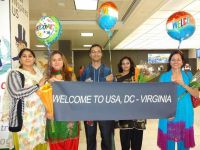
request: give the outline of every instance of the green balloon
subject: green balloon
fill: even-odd
[[[39,41],[44,44],[48,47],[50,47],[54,42],[58,40],[61,35],[62,31],[62,27],[60,22],[57,18],[53,16],[49,17],[47,16],[43,16],[43,18],[42,16],[36,25],[35,32],[35,33]]]

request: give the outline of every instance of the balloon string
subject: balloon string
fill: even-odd
[[[179,40],[178,50],[180,51],[181,40],[180,42]]]
[[[48,52],[48,56],[50,57],[51,52],[50,47],[51,46],[47,46]]]
[[[71,60],[73,72],[74,74],[74,52],[73,49],[71,55],[72,53],[72,62]]]
[[[49,61],[47,62],[50,62],[50,58],[51,52],[50,47],[51,46],[47,45],[48,53],[48,59]],[[51,71],[50,65],[47,66],[49,66],[48,69],[48,75],[50,75]]]
[[[112,57],[111,54],[112,56],[111,51],[111,45],[110,40],[111,42],[110,37],[109,35],[109,41],[108,46],[109,50],[110,62],[111,74],[112,72]]]

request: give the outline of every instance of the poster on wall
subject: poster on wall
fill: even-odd
[[[0,35],[0,118],[1,118],[3,107],[4,94],[6,86],[6,81],[9,70],[10,72],[11,66],[11,59],[10,40],[10,20],[9,15],[10,17],[9,8],[9,2],[8,0],[6,1],[0,1],[0,18],[1,22]],[[9,137],[8,126],[8,122],[1,122],[0,120],[0,149],[6,148],[10,147],[9,142],[10,144],[9,140],[8,135]]]
[[[20,50],[26,47],[30,48],[29,31],[29,1],[27,0],[10,0],[10,4],[11,20],[11,50],[12,64],[12,68],[15,68],[19,66],[19,61],[18,54]]]
[[[170,55],[170,53],[148,53],[148,63],[153,64],[157,64],[168,63],[168,59]]]

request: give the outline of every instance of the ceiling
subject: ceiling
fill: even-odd
[[[189,13],[194,17],[195,21],[195,25],[196,29],[194,33],[191,37],[186,40],[182,40],[180,47],[182,49],[191,49],[200,48],[200,0],[168,0],[161,8],[152,15],[150,15],[148,19],[139,27],[123,40],[115,49],[177,49],[179,44],[179,41],[173,39],[167,34],[166,29],[166,22],[169,17],[170,16],[174,13],[180,10],[185,11]]]
[[[198,18],[195,34],[188,40],[185,42],[191,42],[191,39],[195,37],[194,41],[200,39],[199,29],[200,27],[200,13],[199,15],[200,7],[200,0],[157,0],[153,0],[153,2],[149,0],[112,0],[116,5],[118,9],[119,14],[119,18],[117,23],[112,30],[113,36],[110,43],[111,45],[110,49],[147,49],[149,46],[149,49],[158,49],[177,48],[178,46],[177,42],[169,37],[166,32],[166,21],[169,16],[174,12],[181,10],[185,10],[189,12],[194,16],[197,21]],[[73,50],[80,50],[89,49],[82,46],[85,44],[92,44],[97,43],[101,45],[106,49],[108,49],[108,37],[107,33],[100,28],[97,23],[97,11],[85,11],[75,10],[74,0],[30,0],[30,34],[31,48],[35,50],[40,49],[47,49],[45,48],[39,48],[35,47],[36,44],[40,44],[35,35],[34,30],[35,26],[37,22],[43,15],[52,16],[56,16],[61,22],[63,28],[63,32],[60,38],[62,40],[71,40]],[[93,32],[95,36],[91,37],[81,37],[80,34],[82,32]],[[98,0],[98,8],[103,3],[108,1],[106,0]],[[58,45],[56,41],[52,46],[51,49],[58,49]],[[181,46],[184,47],[185,41],[183,41]],[[195,47],[199,47],[200,45],[195,45]],[[194,48],[194,46],[190,46],[190,48]],[[193,6],[197,6],[198,3],[198,7],[191,7]],[[171,44],[165,44],[169,42]]]

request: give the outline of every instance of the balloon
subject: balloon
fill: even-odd
[[[41,42],[47,46],[48,47],[50,47],[54,42],[58,40],[58,39],[61,35],[62,31],[62,27],[60,22],[56,17],[52,16],[51,17],[47,16],[43,16],[43,18],[42,16],[36,25],[35,29],[35,33],[40,42]]]
[[[179,11],[171,15],[168,19],[166,25],[166,27],[168,35],[174,39],[179,41],[180,42],[184,40],[190,38],[188,37],[192,36],[195,30],[195,21],[192,15],[188,13],[183,11]]]
[[[101,29],[106,30],[104,31],[109,31],[116,23],[118,19],[118,10],[116,6],[113,2],[106,2],[102,4],[98,10],[98,23]]]

